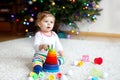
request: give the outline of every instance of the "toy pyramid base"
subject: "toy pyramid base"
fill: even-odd
[[[59,72],[60,70],[59,69],[59,65],[58,64],[54,65],[52,65],[44,63],[43,66],[43,71],[48,72]]]
[[[61,71],[59,69],[57,70],[53,70],[43,69],[44,72],[49,72],[53,73]]]

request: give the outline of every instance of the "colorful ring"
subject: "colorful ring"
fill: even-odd
[[[51,65],[44,63],[43,66],[44,69],[52,70],[59,69],[59,68],[58,64],[54,65]]]

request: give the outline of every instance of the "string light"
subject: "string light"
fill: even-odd
[[[19,22],[19,19],[16,19],[16,22]]]
[[[65,9],[65,6],[61,7],[64,9]]]
[[[14,18],[14,15],[12,13],[11,17]]]
[[[34,14],[34,13],[32,13],[31,15],[33,18]]]
[[[21,10],[22,15],[24,12],[24,10]]]
[[[52,2],[53,7],[55,4],[55,2]]]
[[[41,3],[43,3],[43,0],[40,0]]]
[[[95,8],[99,8],[99,5],[95,5]]]
[[[26,25],[26,22],[24,20],[23,25]]]
[[[32,17],[30,17],[29,21],[32,22],[34,22],[34,18]]]
[[[26,17],[24,20],[25,21],[27,21]]]
[[[31,5],[34,3],[32,1],[28,1],[28,4]]]
[[[76,2],[76,0],[72,0],[72,2]]]
[[[29,25],[31,23],[27,22],[25,22],[24,20],[23,25]]]
[[[72,33],[74,33],[76,31],[72,29],[71,32]]]
[[[34,9],[35,10],[39,9],[35,6]]]
[[[90,16],[90,14],[87,14],[87,16]]]
[[[23,9],[26,11],[29,9],[25,8]]]
[[[36,2],[38,0],[33,0],[31,1]]]
[[[25,32],[28,32],[28,29],[26,29]]]
[[[72,36],[68,34],[67,37],[67,39],[70,39],[71,37]]]

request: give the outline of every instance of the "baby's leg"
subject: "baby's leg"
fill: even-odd
[[[64,60],[63,57],[59,56],[58,57],[58,63],[59,65],[63,65],[64,64]]]
[[[46,55],[38,54],[40,53],[35,53],[32,61],[33,67],[33,72],[37,73],[38,75],[40,71],[41,73],[42,71],[43,64],[46,58]]]

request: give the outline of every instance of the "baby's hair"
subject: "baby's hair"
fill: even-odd
[[[53,15],[48,11],[42,11],[44,12],[39,12],[37,15],[36,26],[39,26],[39,22],[45,17],[50,16],[48,17],[53,17],[55,19],[54,15]]]

